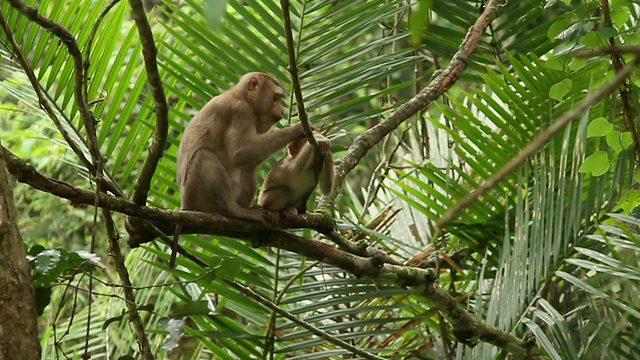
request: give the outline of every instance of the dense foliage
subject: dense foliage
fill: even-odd
[[[574,55],[603,47],[640,45],[640,6],[633,0],[530,1],[508,1],[484,36],[461,79],[437,101],[403,123],[375,146],[347,176],[336,202],[336,226],[346,238],[377,246],[408,265],[437,269],[438,283],[482,320],[520,338],[534,337],[541,352],[554,359],[640,358],[636,327],[640,325],[638,250],[640,246],[636,208],[640,202],[635,169],[640,143],[636,134],[640,78],[636,69],[623,86],[594,102],[518,167],[448,222],[438,224],[449,209],[507,165],[553,123],[587,100],[639,53]],[[253,248],[250,243],[219,236],[184,235],[182,244],[211,267],[206,270],[181,256],[178,270],[167,271],[168,248],[159,241],[127,251],[126,263],[149,339],[157,357],[210,358],[347,358],[350,352],[318,337],[228,286],[228,279],[247,285],[285,310],[351,344],[383,357],[491,359],[507,355],[487,342],[471,348],[457,342],[448,323],[429,300],[386,279],[357,278],[343,270],[284,251]],[[482,12],[482,1],[326,1],[291,1],[294,38],[305,106],[313,126],[328,131],[335,158],[341,158],[358,135],[382,122],[448,66],[468,30]],[[280,4],[272,1],[231,1],[222,9],[213,2],[167,0],[156,6],[149,15],[158,50],[158,64],[169,103],[170,128],[164,154],[154,174],[148,204],[162,209],[179,209],[175,172],[176,151],[185,125],[207,99],[234,84],[241,74],[256,70],[272,73],[289,87],[287,47]],[[21,230],[31,258],[44,312],[41,317],[43,353],[78,358],[88,346],[92,359],[139,355],[107,243],[101,214],[18,184],[15,194],[22,215]],[[104,1],[28,1],[43,14],[70,29],[84,51],[94,25],[99,23],[89,58],[87,97],[96,101],[90,108],[98,120],[97,137],[108,177],[130,198],[155,128],[154,100],[149,91],[138,33],[126,2],[117,2],[100,23]],[[59,40],[3,2],[1,11],[61,120],[55,124],[41,109],[25,73],[15,61],[5,35],[1,35],[0,134],[3,146],[34,164],[42,174],[93,191],[86,169],[61,134],[65,130],[89,153],[74,97],[74,67]],[[299,120],[294,95],[287,99],[291,123]],[[123,215],[114,217],[121,233],[125,235]],[[305,238],[319,237],[314,230],[299,230]],[[262,176],[276,159],[263,163]],[[88,302],[87,287],[93,290],[92,302]],[[102,270],[89,272],[87,262]]]

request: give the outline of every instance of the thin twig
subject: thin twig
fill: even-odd
[[[38,98],[40,107],[45,111],[74,153],[86,168],[95,173],[95,169],[89,160],[85,157],[84,153],[78,144],[74,140],[62,124],[55,111],[47,99],[47,97],[30,64],[27,60],[22,50],[15,40],[7,22],[2,13],[0,13],[0,21],[5,35],[9,43],[11,52],[16,58],[21,67],[27,76]]]
[[[85,77],[85,84],[88,84],[89,79],[88,75],[90,64],[90,57],[92,45],[100,25],[108,13],[120,0],[112,0],[110,4],[107,5],[96,20],[93,26],[89,36],[85,45],[84,73]],[[87,92],[88,86],[85,86],[85,97],[89,98]],[[91,105],[91,101],[87,104]]]
[[[626,45],[624,46],[617,46],[603,47],[595,49],[588,51],[580,52],[574,55],[575,57],[582,58],[589,58],[601,55],[608,54],[613,54],[617,55],[622,54],[633,54],[640,57],[640,46],[634,45]]]
[[[74,67],[74,98],[84,125],[88,140],[90,154],[91,154],[93,165],[98,168],[97,164],[104,161],[100,154],[99,147],[95,131],[95,119],[88,106],[88,102],[84,94],[85,80],[82,55],[76,39],[64,26],[40,14],[37,8],[29,6],[18,0],[8,0],[12,6],[31,21],[46,29],[60,39],[61,43],[65,45],[72,59]]]
[[[283,13],[284,27],[286,37],[289,60],[289,64],[288,69],[291,75],[294,94],[295,94],[299,118],[303,126],[306,138],[314,149],[318,148],[317,142],[312,132],[304,105],[304,101],[301,89],[297,64],[296,55],[289,9],[289,0],[281,0],[281,5]]]
[[[137,342],[140,348],[141,358],[145,360],[153,360],[154,358],[148,339],[145,333],[144,324],[140,316],[132,288],[132,284],[129,277],[129,273],[126,267],[124,256],[121,251],[119,245],[119,236],[116,230],[116,226],[112,219],[110,210],[103,208],[103,217],[105,221],[107,236],[110,246],[110,253],[114,260],[115,266],[121,280],[125,297],[127,299],[126,304],[128,311],[128,316],[133,326]]]
[[[98,29],[104,18],[108,12],[119,0],[113,0],[102,12],[94,24],[85,47],[85,56],[83,66],[83,72],[84,78],[83,90],[84,98],[87,99],[87,106],[89,106],[88,95],[88,89],[90,61],[91,47]],[[89,347],[93,298],[93,276],[89,276],[89,285],[87,321],[85,332],[85,342],[83,359],[90,359]],[[96,237],[98,216],[97,197],[94,205],[94,212],[92,232],[90,247],[91,253],[95,252],[96,244]],[[103,173],[103,161],[96,162],[96,178],[100,178]],[[98,180],[96,183],[96,193],[102,192],[102,185],[103,181]],[[110,216],[109,211],[103,209],[104,216]],[[93,268],[88,271],[92,272]]]
[[[154,107],[156,118],[156,127],[148,153],[137,180],[133,197],[133,202],[139,205],[145,205],[150,187],[151,180],[155,172],[160,159],[163,155],[164,147],[166,142],[168,131],[168,106],[161,77],[159,73],[157,61],[157,49],[151,28],[147,19],[147,15],[140,0],[128,0],[131,7],[132,16],[136,24],[142,45],[142,49],[146,72],[150,91],[154,99]]]
[[[454,220],[459,213],[477,199],[489,190],[497,185],[504,179],[523,164],[528,158],[534,154],[551,140],[553,136],[566,127],[569,123],[613,91],[620,85],[632,74],[636,67],[640,62],[640,57],[636,57],[632,63],[621,69],[611,81],[596,91],[592,92],[577,106],[565,114],[546,128],[540,131],[536,137],[520,153],[489,179],[483,182],[479,187],[459,201],[444,214],[436,224],[437,229],[441,229]]]

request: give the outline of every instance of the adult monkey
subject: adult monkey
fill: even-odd
[[[222,214],[230,217],[266,223],[261,210],[249,209],[257,191],[257,167],[264,160],[293,141],[305,137],[301,123],[269,133],[270,128],[281,119],[284,113],[281,101],[285,94],[281,85],[273,76],[258,71],[243,75],[238,83],[228,90],[213,98],[194,116],[185,129],[179,148],[177,159],[177,178],[181,201],[181,210],[188,210]],[[170,267],[174,267],[178,239],[182,226],[177,225],[173,240]]]

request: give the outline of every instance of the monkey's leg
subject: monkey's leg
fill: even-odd
[[[258,186],[257,181],[256,170],[256,166],[248,166],[241,169],[240,172],[240,189],[239,194],[236,199],[236,203],[242,208],[250,208],[252,203],[256,197],[256,193]]]
[[[240,193],[239,184],[235,184],[231,179],[235,176],[229,172],[219,160],[215,153],[202,149],[195,154],[191,161],[188,174],[185,178],[185,182],[181,189],[182,209],[187,210],[193,210],[211,213],[217,213],[236,218],[256,221],[266,225],[267,223],[261,215],[260,211],[245,209],[239,206],[236,202],[236,197]]]

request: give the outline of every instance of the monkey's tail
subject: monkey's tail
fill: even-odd
[[[182,225],[176,225],[173,240],[171,244],[171,255],[169,265],[170,269],[174,269],[175,267],[176,260],[178,248],[178,242],[180,234],[182,230]]]

